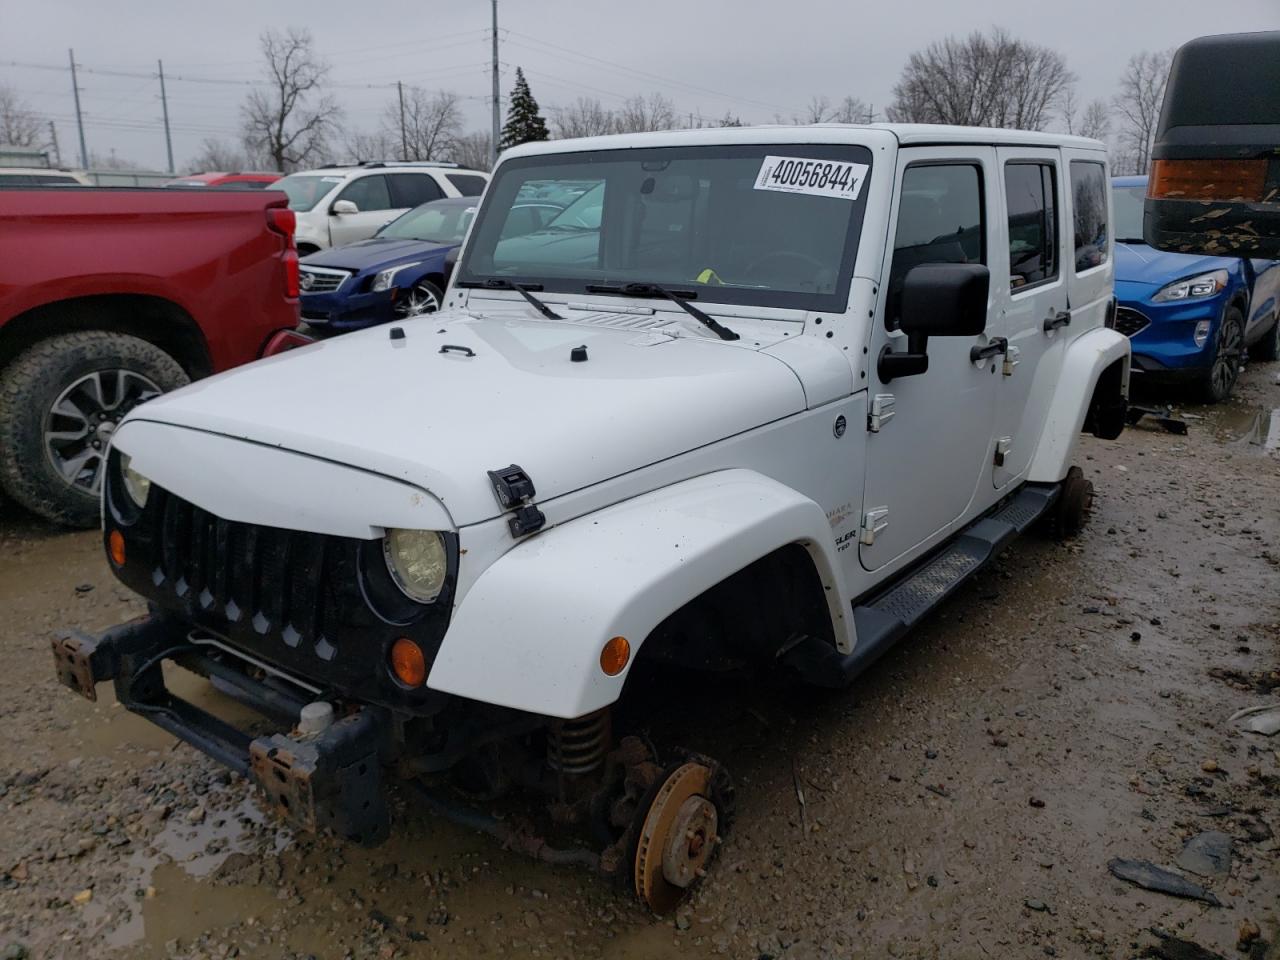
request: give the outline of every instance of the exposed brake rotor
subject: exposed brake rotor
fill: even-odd
[[[706,868],[720,839],[717,830],[722,815],[712,798],[713,769],[701,763],[686,762],[674,770],[661,785],[646,814],[638,841],[634,865],[634,884],[637,895],[657,914],[668,912],[676,906],[696,881],[706,875]]]

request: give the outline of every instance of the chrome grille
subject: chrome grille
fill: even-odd
[[[1140,312],[1126,307],[1118,307],[1116,314],[1115,329],[1128,337],[1133,337],[1150,325],[1150,320]]]
[[[300,285],[302,294],[328,293],[338,290],[350,276],[349,272],[338,270],[304,265],[300,265]]]

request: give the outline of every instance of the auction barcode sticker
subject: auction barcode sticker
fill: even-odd
[[[841,198],[856,200],[869,170],[869,165],[850,162],[776,156],[765,156],[754,185],[755,189]]]

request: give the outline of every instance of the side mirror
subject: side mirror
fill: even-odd
[[[927,342],[930,336],[975,336],[984,332],[986,326],[990,276],[988,268],[982,264],[931,263],[914,266],[905,276],[901,295],[899,328],[908,335],[908,351],[894,353],[887,344],[878,358],[877,371],[882,382],[888,382],[897,377],[921,374],[928,370]]]
[[[359,212],[357,204],[349,200],[337,200],[332,205],[330,211],[331,215],[344,215],[355,214]]]

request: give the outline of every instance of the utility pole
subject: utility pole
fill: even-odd
[[[491,0],[492,8],[492,121],[490,157],[491,167],[496,165],[500,132],[500,95],[497,0]]]
[[[53,150],[55,162],[55,166],[60,167],[62,166],[55,122],[51,120],[48,123],[51,143]]]
[[[171,135],[167,105],[167,99],[162,60],[157,60],[158,67],[164,126],[168,164],[168,171],[171,175],[175,173]]]
[[[70,68],[73,87],[73,92],[77,126],[79,135],[81,168],[88,170],[88,159],[80,101],[76,72],[76,66],[73,49],[69,49]]]
[[[402,81],[397,81],[399,101],[400,126],[402,145],[402,161],[408,161],[407,139],[405,117],[405,108],[403,86]]]

